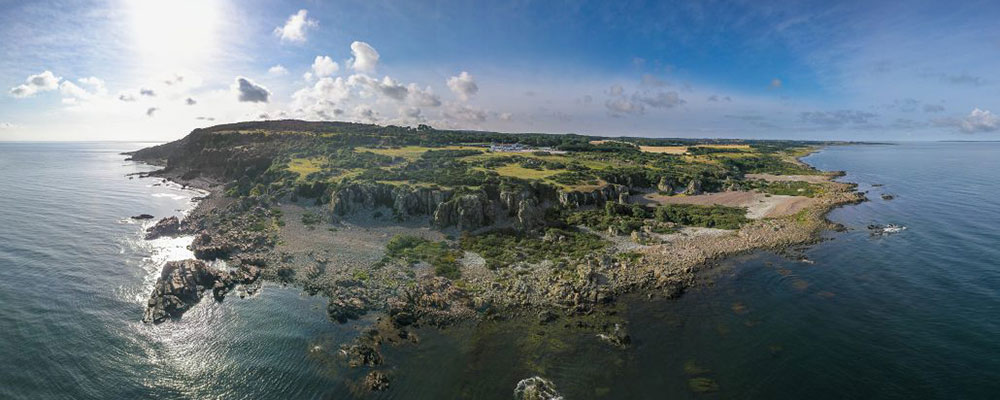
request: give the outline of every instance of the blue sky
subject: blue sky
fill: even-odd
[[[569,132],[604,135],[879,140],[998,139],[1000,76],[995,66],[1000,62],[1000,6],[993,2],[938,2],[598,1],[305,1],[299,2],[216,0],[138,1],[117,0],[0,2],[0,86],[0,140],[167,140],[181,137],[193,128],[231,121],[284,118],[320,119],[519,132]]]

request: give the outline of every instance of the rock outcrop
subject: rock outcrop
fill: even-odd
[[[202,261],[193,260],[167,262],[164,266],[147,303],[147,308],[144,315],[143,322],[160,323],[171,317],[178,317],[198,302],[202,297],[205,290],[212,289],[215,300],[222,300],[227,292],[239,284],[252,284],[259,278],[260,272],[257,267],[247,265],[233,271],[215,271]]]
[[[145,240],[151,240],[163,237],[175,236],[180,234],[180,220],[175,216],[171,216],[162,219],[153,226],[146,230]]]
[[[624,185],[611,184],[604,187],[588,192],[573,191],[569,192],[560,192],[558,198],[560,203],[565,206],[574,208],[584,206],[602,206],[608,201],[616,201],[621,200],[622,196],[627,197],[629,193],[628,187]]]
[[[701,181],[697,179],[692,179],[688,184],[683,194],[690,195],[698,195],[702,194],[702,186]]]

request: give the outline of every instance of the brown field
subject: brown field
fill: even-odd
[[[644,152],[657,153],[673,154],[678,155],[682,155],[687,153],[688,146],[640,146],[640,150]]]
[[[817,200],[801,196],[767,195],[758,192],[738,191],[714,193],[690,196],[670,196],[654,193],[632,196],[632,201],[641,204],[680,204],[717,205],[733,207],[742,207],[747,209],[747,217],[752,219],[771,218],[793,215],[813,204]]]

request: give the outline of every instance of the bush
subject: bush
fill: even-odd
[[[671,222],[683,225],[727,229],[737,229],[748,221],[745,215],[747,209],[714,205],[708,206],[685,204],[673,204],[657,207],[655,213],[655,220],[662,222]]]
[[[395,235],[386,246],[387,250],[386,257],[400,259],[412,263],[423,261],[432,265],[436,275],[451,279],[458,279],[461,275],[458,263],[459,252],[450,248],[447,242],[433,242],[420,237],[409,235]]]

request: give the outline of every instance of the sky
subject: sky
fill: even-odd
[[[1000,3],[988,1],[605,1],[388,1],[148,0],[0,1],[0,140],[36,141],[65,140],[165,141],[180,138],[195,128],[236,121],[288,118],[515,132],[573,133],[617,136],[851,140],[1000,140]]]

